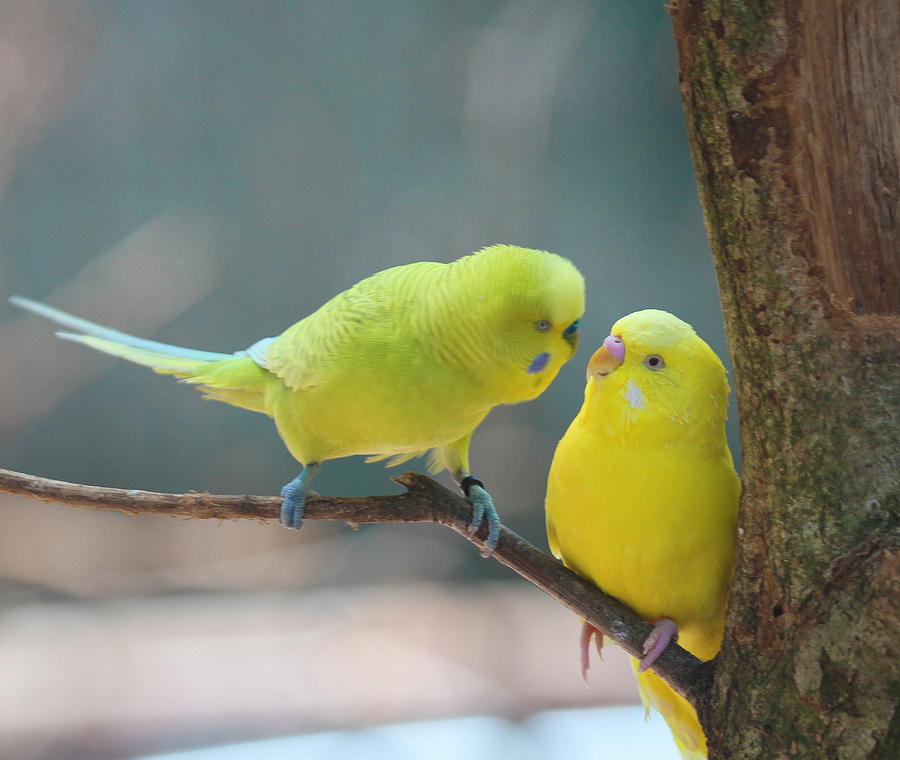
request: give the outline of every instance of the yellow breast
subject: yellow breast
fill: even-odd
[[[689,447],[635,448],[612,442],[576,419],[558,447],[549,476],[547,498],[548,529],[565,564],[623,602],[647,620],[670,618],[679,626],[681,644],[703,658],[714,656],[721,633],[733,552],[738,482],[726,448],[719,457]]]

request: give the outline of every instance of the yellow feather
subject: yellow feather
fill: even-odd
[[[647,309],[620,319],[610,331],[624,346],[624,358],[618,360],[602,347],[591,361],[584,404],[557,447],[549,476],[546,502],[548,533],[551,547],[565,564],[626,604],[648,621],[670,618],[679,626],[679,643],[704,661],[714,657],[721,645],[728,586],[733,559],[739,484],[724,434],[728,390],[724,368],[716,355],[686,323],[665,312]],[[705,740],[692,707],[656,675],[649,671],[638,676],[643,701],[663,713],[685,758],[705,757]]]
[[[676,692],[659,676],[651,670],[641,673],[637,672],[639,661],[632,659],[641,697],[645,710],[655,709],[665,719],[671,730],[675,743],[685,760],[703,760],[707,759],[706,739],[694,709],[686,699]]]

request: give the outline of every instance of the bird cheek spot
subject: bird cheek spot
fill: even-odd
[[[538,373],[543,371],[549,363],[550,355],[548,352],[542,352],[533,359],[527,369],[527,373]]]
[[[630,403],[631,408],[644,408],[645,402],[643,394],[639,386],[629,379],[627,385],[625,395],[626,400]]]

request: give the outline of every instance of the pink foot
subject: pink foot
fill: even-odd
[[[673,640],[677,640],[678,629],[674,621],[668,618],[664,618],[655,622],[653,629],[644,642],[642,647],[644,654],[637,672],[643,672],[652,666],[667,647]]]
[[[591,639],[595,637],[595,644],[598,655],[602,661],[603,634],[596,628],[588,622],[584,621],[582,628],[580,641],[581,672],[584,683],[588,686],[588,680],[587,676],[590,665],[590,647]]]

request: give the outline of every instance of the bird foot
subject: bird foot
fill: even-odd
[[[302,524],[303,515],[306,499],[310,494],[318,495],[309,490],[307,484],[312,475],[318,467],[318,462],[306,465],[296,478],[282,488],[281,492],[282,500],[280,520],[285,527],[299,530]]]
[[[471,537],[478,531],[485,519],[488,524],[488,535],[482,553],[482,557],[489,557],[497,547],[501,525],[499,515],[488,492],[481,485],[470,485],[467,497],[473,508],[473,517],[468,529],[468,533]]]
[[[280,521],[286,527],[299,530],[302,524],[303,512],[307,493],[301,488],[296,485],[296,480],[283,487],[281,491],[282,500]]]
[[[637,672],[643,672],[650,668],[672,641],[677,640],[678,630],[677,626],[673,620],[664,618],[655,622],[652,631],[645,640],[642,647],[644,654]]]
[[[590,644],[593,637],[598,656],[602,661],[602,651],[604,640],[602,632],[587,621],[583,621],[580,639],[580,650],[581,672],[582,678],[585,684],[589,686],[588,677],[588,673],[590,665]]]

